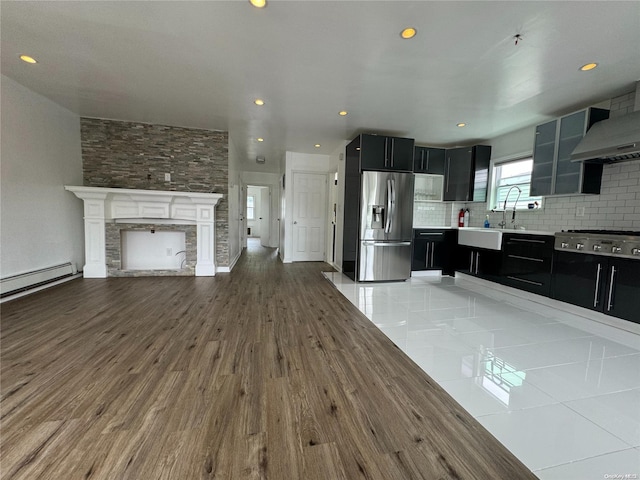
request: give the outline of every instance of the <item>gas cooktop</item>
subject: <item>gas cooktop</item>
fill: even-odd
[[[630,258],[640,259],[640,232],[609,230],[569,230],[555,233],[555,250],[568,251],[579,253]]]
[[[608,235],[617,235],[636,236],[640,236],[640,232],[632,231],[610,230],[599,230],[591,229],[589,230],[562,230],[562,233],[576,233],[585,234]]]

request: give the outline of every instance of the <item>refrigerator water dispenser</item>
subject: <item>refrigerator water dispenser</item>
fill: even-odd
[[[381,205],[372,205],[371,208],[372,217],[371,218],[371,224],[370,229],[384,229],[384,212],[385,208]]]

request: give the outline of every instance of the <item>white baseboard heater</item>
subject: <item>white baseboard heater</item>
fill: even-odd
[[[0,280],[0,297],[3,297],[21,292],[76,274],[77,272],[74,263],[68,262],[63,264],[53,266],[33,271],[7,277]]]

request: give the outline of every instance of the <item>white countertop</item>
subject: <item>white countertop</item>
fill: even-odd
[[[515,229],[508,229],[490,228],[490,230],[498,230],[504,233],[526,234],[535,235],[554,236],[556,232],[552,231],[527,230]],[[484,227],[462,227],[440,226],[429,225],[427,226],[415,226],[414,224],[413,229],[456,229],[463,230],[461,229],[477,230],[484,230]]]
[[[413,229],[456,229],[459,227],[443,226],[436,226],[432,225],[424,226],[415,226],[414,224]]]
[[[526,234],[535,235],[554,236],[556,232],[548,231],[529,230],[515,229],[508,229],[490,228],[490,230],[497,230],[505,233]],[[459,229],[480,230],[484,230],[484,227],[459,227]]]

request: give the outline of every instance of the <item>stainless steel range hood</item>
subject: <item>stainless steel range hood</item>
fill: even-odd
[[[573,151],[571,157],[571,162],[584,161],[590,161],[600,163],[610,163],[640,159],[640,110],[631,113],[598,122],[593,125]]]

